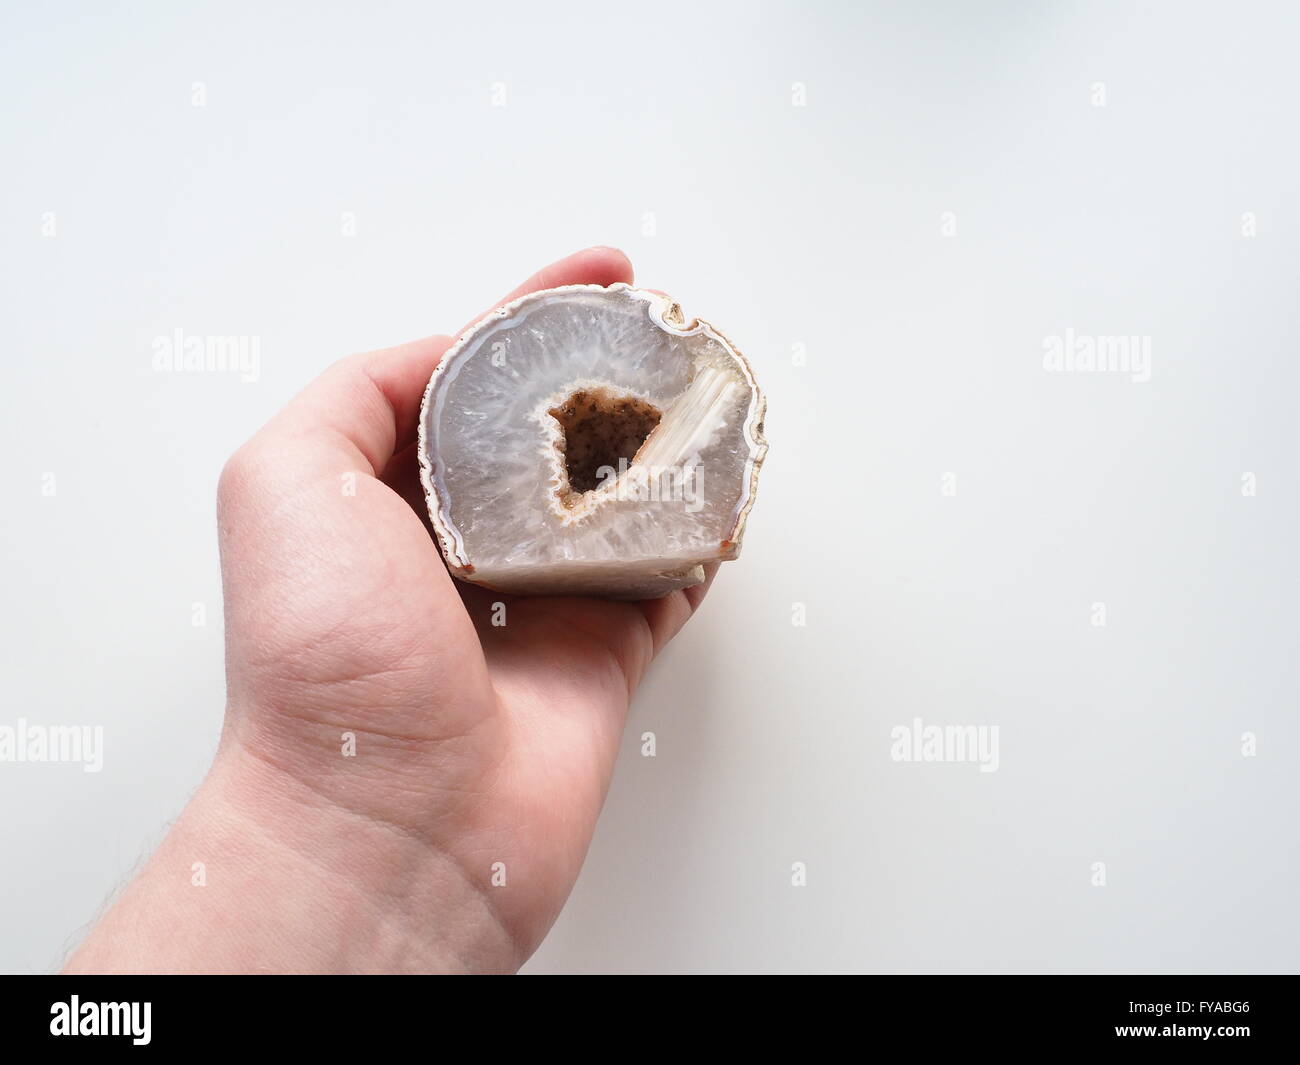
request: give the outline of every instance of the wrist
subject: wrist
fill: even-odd
[[[520,960],[515,943],[497,918],[486,888],[468,878],[456,861],[408,831],[372,820],[321,796],[292,775],[230,742],[224,744],[209,774],[142,873],[126,889],[69,964],[68,971],[293,972],[514,971]]]

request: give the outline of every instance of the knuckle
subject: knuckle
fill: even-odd
[[[228,505],[245,497],[258,475],[257,471],[260,464],[257,458],[255,445],[251,440],[237,449],[227,460],[222,469],[218,479],[217,496],[219,505]]]

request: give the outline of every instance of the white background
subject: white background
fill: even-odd
[[[1297,334],[1299,18],[1292,4],[842,3],[8,5],[0,23],[0,418],[2,723],[103,725],[105,768],[0,763],[0,969],[46,972],[163,832],[203,774],[218,736],[224,691],[213,490],[225,456],[336,356],[456,328],[540,265],[593,242],[626,248],[644,285],[663,289],[736,340],[770,394],[770,451],[742,560],[726,567],[700,617],[664,656],[638,700],[596,842],[570,904],[529,971],[1268,971],[1297,969],[1298,629]],[[173,332],[261,337],[261,378],[152,372],[152,339]],[[891,761],[891,728],[924,723],[999,726],[1000,769]],[[1044,339],[1065,333],[1150,337],[1152,379],[1044,372]],[[650,730],[659,755],[640,757],[640,733]]]

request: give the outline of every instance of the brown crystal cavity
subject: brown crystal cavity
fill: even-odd
[[[576,390],[563,402],[547,411],[560,425],[568,478],[568,491],[560,493],[562,500],[570,504],[577,495],[597,488],[612,470],[615,476],[620,470],[620,459],[630,463],[644,441],[660,420],[661,411],[652,404],[628,395],[618,395],[603,387]]]

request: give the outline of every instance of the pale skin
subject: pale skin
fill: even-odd
[[[575,883],[610,782],[630,699],[654,657],[696,610],[709,583],[653,601],[626,603],[581,599],[512,599],[450,578],[424,519],[413,452],[419,408],[428,377],[453,338],[439,336],[342,360],[307,387],[231,458],[220,478],[218,514],[226,618],[227,712],[219,748],[207,777],[144,868],[102,917],[67,965],[67,972],[511,972],[529,958],[551,926]],[[544,268],[506,298],[565,284],[632,282],[631,263],[615,249],[592,247]],[[506,602],[506,625],[489,623],[496,602]]]

